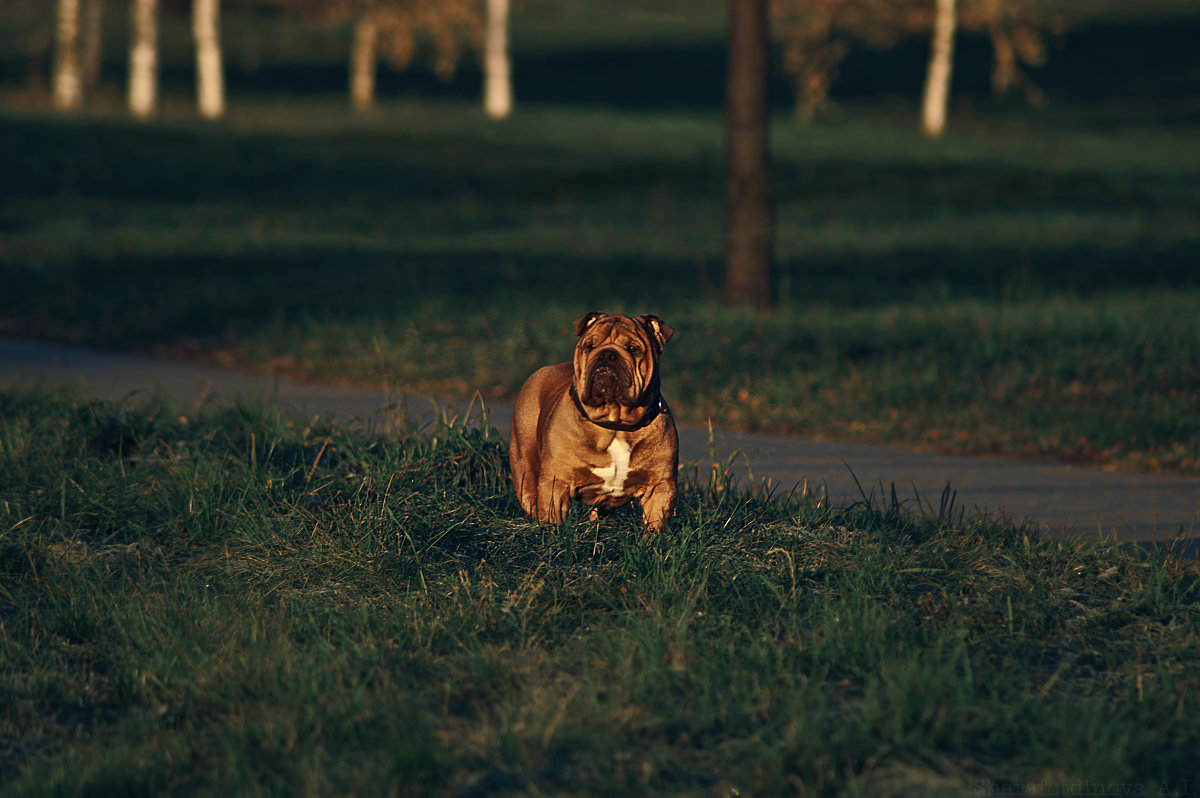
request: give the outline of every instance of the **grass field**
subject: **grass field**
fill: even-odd
[[[536,366],[569,357],[571,319],[592,308],[659,313],[678,330],[664,357],[664,389],[683,422],[1200,474],[1200,110],[1194,102],[1200,17],[1189,2],[1069,2],[1073,23],[1036,76],[1051,102],[1039,111],[988,98],[986,46],[963,39],[949,138],[930,144],[915,133],[921,47],[855,55],[846,61],[834,111],[804,129],[789,122],[786,85],[778,81],[773,135],[781,304],[768,314],[721,307],[720,14],[679,15],[683,0],[655,6],[529,0],[514,24],[518,113],[502,125],[483,121],[472,66],[444,87],[421,71],[381,73],[381,107],[362,117],[344,108],[344,40],[283,17],[228,17],[230,117],[216,125],[194,120],[182,20],[165,30],[164,110],[153,124],[131,124],[120,111],[119,50],[86,113],[55,117],[35,79],[46,52],[33,3],[0,8],[0,217],[0,333],[141,351],[317,379],[504,400]],[[868,503],[832,509],[813,496],[764,495],[721,474],[684,473],[678,520],[668,535],[644,540],[635,512],[553,528],[523,522],[507,476],[504,443],[481,422],[379,433],[279,415],[252,403],[174,407],[151,395],[112,405],[72,392],[0,391],[0,794],[19,796],[110,795],[1196,795],[1200,738],[1200,583],[1194,562],[1103,542],[1046,538],[954,507]],[[125,20],[109,11],[112,38],[120,42]]]
[[[886,504],[833,509],[810,497],[762,496],[714,475],[686,474],[676,524],[668,536],[643,541],[635,512],[592,523],[581,513],[560,529],[520,522],[500,441],[472,423],[381,436],[274,414],[252,404],[174,408],[162,402],[108,404],[70,393],[6,391],[0,402],[0,781],[5,795],[863,795],[1196,794],[1194,751],[1200,750],[1200,583],[1193,565],[1112,544],[1049,540],[944,505],[926,515]]]
[[[720,309],[720,128],[708,114],[531,109],[501,127],[485,126],[473,107],[400,105],[360,123],[331,105],[309,100],[302,109],[261,107],[210,130],[179,120],[141,128],[111,118],[78,122],[10,114],[0,130],[0,147],[23,156],[7,170],[0,277],[18,289],[0,296],[0,324],[5,332],[196,358],[314,378],[505,400],[534,367],[569,356],[569,321],[589,309],[657,312],[680,331],[666,355],[666,388],[683,421],[784,433],[1107,463],[1125,467],[1200,472],[1200,328],[1196,259],[1200,249],[1200,164],[1193,127],[1132,126],[1106,132],[961,119],[955,139],[931,146],[892,113],[861,109],[803,131],[781,122],[775,135],[782,306],[766,317]]]
[[[669,14],[647,18],[659,49],[634,36],[623,58],[590,50],[591,65],[567,47],[595,22],[580,5],[516,18],[518,113],[505,124],[487,124],[470,98],[479,80],[469,64],[444,88],[418,70],[381,75],[382,105],[364,118],[345,111],[338,39],[274,19],[230,24],[230,118],[214,126],[192,120],[183,44],[168,47],[164,118],[146,126],[123,119],[114,76],[81,119],[59,119],[43,111],[0,111],[0,151],[8,153],[0,205],[0,282],[0,332],[153,352],[311,378],[507,400],[534,367],[568,357],[570,320],[591,308],[658,313],[679,330],[666,355],[666,390],[683,422],[819,437],[899,443],[931,449],[1071,460],[1127,468],[1200,474],[1200,151],[1195,147],[1200,121],[1189,87],[1199,67],[1179,49],[1200,26],[1188,5],[1161,2],[1117,22],[1111,4],[1080,13],[1037,75],[1051,105],[1038,111],[987,97],[986,45],[968,37],[961,44],[951,135],[933,144],[915,134],[921,47],[848,59],[837,110],[804,129],[787,120],[785,86],[773,135],[781,303],[777,312],[758,316],[721,309],[721,183],[719,15],[700,15],[691,27]],[[37,106],[38,93],[11,82],[1,96],[10,108]],[[556,25],[565,32],[558,50],[549,31]]]

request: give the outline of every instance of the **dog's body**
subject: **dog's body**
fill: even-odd
[[[574,322],[578,341],[573,361],[545,367],[534,373],[522,387],[516,403],[511,431],[510,468],[523,511],[532,520],[562,523],[572,497],[593,508],[593,518],[638,498],[648,530],[661,531],[670,523],[677,495],[678,441],[673,418],[659,390],[659,355],[674,330],[656,317],[648,315],[633,318],[592,311]]]

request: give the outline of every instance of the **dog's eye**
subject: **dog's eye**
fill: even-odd
[[[595,348],[593,342],[585,342],[581,347],[586,351],[591,351]]]
[[[627,351],[632,354],[636,354],[640,352],[640,347],[635,344],[629,343],[626,347]]]

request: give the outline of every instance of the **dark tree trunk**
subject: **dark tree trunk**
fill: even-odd
[[[726,230],[725,299],[727,303],[767,307],[774,303],[772,211],[770,193],[766,83],[769,47],[767,0],[730,0],[729,55],[725,121],[726,175]]]

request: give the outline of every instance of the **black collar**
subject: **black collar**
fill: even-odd
[[[569,389],[570,395],[582,418],[589,423],[608,430],[630,432],[644,428],[654,421],[661,414],[669,414],[670,410],[662,396],[658,394],[655,400],[640,420],[632,424],[624,424],[617,422],[595,421],[589,417],[573,385]]]

